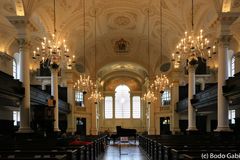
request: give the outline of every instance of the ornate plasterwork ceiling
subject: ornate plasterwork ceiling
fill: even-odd
[[[191,0],[163,0],[163,34],[160,33],[160,23],[159,10],[160,6],[159,0],[86,0],[86,21],[85,26],[86,32],[86,63],[87,71],[94,72],[94,56],[95,34],[97,38],[97,67],[99,72],[105,72],[100,68],[108,68],[108,73],[115,72],[114,67],[109,67],[112,63],[116,65],[121,62],[129,62],[129,64],[137,64],[132,70],[130,66],[116,72],[128,71],[129,73],[138,74],[138,65],[142,67],[145,73],[148,69],[148,52],[147,48],[148,40],[148,30],[149,30],[150,54],[150,73],[156,73],[159,71],[160,61],[160,38],[163,38],[163,62],[169,61],[172,52],[185,30],[190,30],[191,26]],[[57,28],[59,39],[65,38],[72,53],[76,55],[77,63],[83,65],[83,30],[84,26],[83,19],[83,0],[57,0],[56,12],[57,20]],[[42,36],[53,31],[53,2],[50,0],[22,0],[25,10],[25,14],[29,16],[29,19],[36,29],[29,32],[28,38],[31,42],[34,48]],[[206,33],[211,36],[216,34],[216,25],[212,25],[217,21],[218,13],[222,8],[222,0],[195,0],[195,31],[201,28],[206,29]],[[8,50],[16,35],[16,32],[6,19],[6,16],[12,16],[16,15],[16,8],[14,0],[2,0],[0,4],[0,48]],[[122,38],[129,43],[129,50],[127,54],[120,55],[115,52],[114,48],[115,42]],[[233,0],[231,6],[233,11],[239,10],[239,0]],[[235,35],[239,34],[239,27],[232,27],[232,31]],[[148,17],[147,12],[148,8],[150,12],[149,23],[149,29],[147,23]],[[96,10],[96,19],[97,29],[95,33],[95,8]],[[235,24],[239,26],[239,22]]]
[[[123,85],[121,84],[127,85],[130,89],[130,91],[141,91],[141,86],[137,80],[133,78],[125,76],[118,76],[120,77],[115,77],[111,79],[106,82],[105,81],[104,87],[104,91],[114,91],[118,85]]]

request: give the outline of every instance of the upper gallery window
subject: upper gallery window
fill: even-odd
[[[75,101],[76,105],[81,106],[79,107],[84,107],[84,103],[83,92],[79,91],[75,91]]]
[[[113,117],[113,98],[110,96],[106,96],[105,99],[105,106],[104,104],[105,108],[105,119],[112,119]]]
[[[165,90],[163,94],[162,95],[162,106],[170,105],[171,99],[171,97],[170,90]]]
[[[132,108],[133,106],[132,111],[132,117],[138,119],[136,118],[141,118],[141,105],[140,101],[141,103],[140,96],[133,96],[132,99]]]
[[[13,70],[13,75],[14,79],[17,79],[17,66],[16,61],[17,60],[13,59],[13,66],[12,64]]]

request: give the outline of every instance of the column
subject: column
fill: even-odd
[[[150,102],[149,101],[147,105],[148,109],[149,116],[148,125],[148,135],[155,135],[155,121],[154,117],[155,119],[154,110],[154,105]]]
[[[172,109],[171,124],[170,122],[172,134],[176,134],[176,133],[180,132],[179,123],[179,112],[178,114],[176,110],[177,108],[176,104],[179,100],[179,82],[178,80],[174,80],[173,82],[173,86],[171,92],[172,101],[171,101],[173,109],[172,107]]]
[[[75,124],[75,120],[74,116],[75,110],[75,106],[74,101],[75,103],[74,95],[73,82],[69,81],[68,83],[67,81],[67,100],[70,105],[71,114],[70,112],[67,116],[67,121],[68,125],[66,126],[68,126],[67,131],[69,133],[73,133],[71,134],[75,133],[76,130],[75,127],[76,129]]]
[[[20,109],[20,127],[19,132],[24,133],[32,132],[31,128],[30,127],[30,80],[29,63],[29,51],[28,53],[25,49],[24,51],[25,41],[25,39],[24,38],[20,38],[18,39],[19,45],[19,52],[21,56],[21,74],[24,90],[25,88],[25,94],[23,100],[23,104]]]
[[[51,95],[54,96],[54,99],[56,102],[54,109],[54,131],[57,132],[59,131],[59,110],[58,95],[58,73],[59,69],[51,69]]]
[[[91,130],[91,135],[98,135],[97,120],[97,111],[98,103],[97,102],[93,102],[95,103],[91,105],[92,107],[92,119],[91,123],[92,121]]]
[[[23,83],[23,86],[25,90],[25,94],[23,99],[23,103],[20,109],[20,127],[19,132],[23,133],[27,133],[31,132],[30,125],[30,77],[29,66],[30,68],[29,61],[29,57],[30,59],[29,53],[31,53],[27,50],[25,50],[30,48],[26,48],[27,26],[28,24],[31,25],[30,23],[25,16],[9,16],[11,17],[7,17],[9,21],[15,28],[17,32],[17,40],[19,44],[20,59],[21,71],[20,75],[20,79]]]
[[[222,88],[225,84],[225,81],[228,77],[228,65],[227,56],[229,44],[230,40],[232,36],[228,35],[223,35],[225,36],[221,36],[220,39],[218,49],[218,91],[218,98],[217,103],[218,101],[218,108],[217,106],[218,111],[217,114],[218,122],[217,129],[214,131],[219,132],[231,131],[229,127],[228,114],[228,103],[227,99],[223,96],[223,92]]]
[[[196,112],[191,103],[191,98],[192,100],[194,93],[195,95],[195,72],[197,65],[194,65],[188,64],[188,82],[189,80],[188,87],[188,129],[186,130],[191,131],[197,131],[196,124]]]

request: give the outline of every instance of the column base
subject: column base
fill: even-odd
[[[54,128],[54,132],[59,132],[62,131],[58,128]]]
[[[181,132],[182,131],[178,128],[175,128],[171,131],[173,135],[175,135]]]
[[[199,130],[195,127],[187,127],[189,128],[185,131],[197,131]]]
[[[227,127],[217,127],[216,131],[215,129],[214,132],[234,132],[228,127],[230,126],[225,126]]]
[[[33,130],[29,127],[20,127],[18,131],[16,132],[19,133],[33,133]]]
[[[98,135],[98,130],[94,129],[91,129],[91,135]]]
[[[195,127],[191,127],[186,130],[186,131],[188,135],[197,135],[199,133],[197,128]]]
[[[73,136],[76,131],[74,128],[69,128],[69,130],[68,128],[66,132],[69,133],[71,133]]]
[[[155,128],[149,128],[148,131],[148,135],[155,135]]]

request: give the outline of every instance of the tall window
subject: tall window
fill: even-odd
[[[13,75],[14,79],[17,79],[17,66],[16,61],[17,60],[13,59]]]
[[[140,100],[140,96],[133,96],[132,101],[133,104],[132,105],[133,108],[132,113],[133,111],[132,116],[134,118],[140,118],[141,116],[141,109],[140,105],[141,107]]]
[[[18,124],[19,121],[20,123],[20,112],[18,111],[13,111],[13,114],[14,126],[17,126]]]
[[[105,119],[109,119],[113,118],[113,98],[110,96],[106,96],[105,99]]]
[[[115,93],[116,91],[115,96],[115,118],[130,118],[130,92],[129,94],[130,89],[125,85],[119,85],[117,88],[116,86]]]
[[[162,106],[170,105],[171,99],[171,97],[170,90],[165,90],[163,94],[162,95]]]
[[[235,56],[232,56],[231,61],[231,76],[233,77],[235,73]]]
[[[229,119],[231,122],[231,124],[235,124],[235,110],[229,110]]]
[[[76,105],[83,107],[84,107],[84,104],[83,101],[84,103],[83,92],[79,91],[75,91],[75,101]]]

